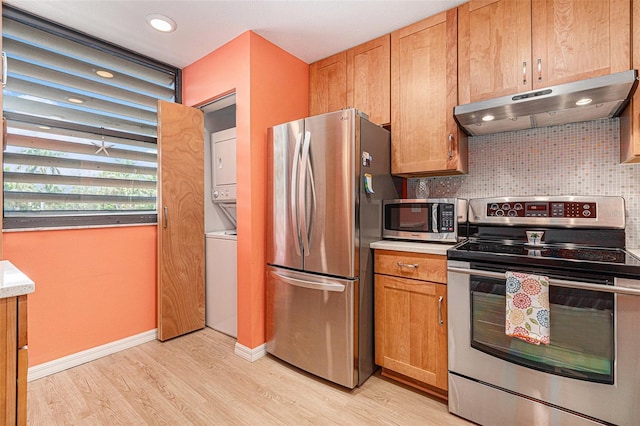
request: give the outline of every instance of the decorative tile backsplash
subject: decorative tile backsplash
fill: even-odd
[[[630,248],[640,248],[640,165],[623,165],[619,163],[620,145],[618,118],[543,128],[469,138],[469,174],[463,176],[426,178],[431,198],[449,197],[472,198],[502,196],[553,195],[592,195],[621,196],[625,199],[626,213],[626,245]],[[407,197],[414,197],[417,179],[407,179]]]

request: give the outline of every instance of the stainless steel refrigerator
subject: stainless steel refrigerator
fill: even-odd
[[[356,109],[347,109],[274,126],[268,130],[267,263],[266,316],[267,352],[301,369],[349,388],[361,385],[374,372],[373,261],[369,243],[381,239],[382,200],[398,197],[396,187],[390,175],[390,135],[388,131],[370,122]]]

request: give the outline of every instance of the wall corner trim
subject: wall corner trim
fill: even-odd
[[[237,342],[236,342],[234,351],[235,355],[248,361],[253,362],[265,356],[267,352],[266,351],[266,343],[258,346],[252,349],[245,346]]]
[[[153,329],[142,333],[79,352],[38,365],[29,368],[27,382],[42,378],[47,376],[109,355],[147,342],[152,341],[157,339],[157,329]]]

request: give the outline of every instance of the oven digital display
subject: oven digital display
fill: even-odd
[[[548,217],[548,203],[542,203],[538,202],[536,203],[525,203],[525,216],[532,217]]]

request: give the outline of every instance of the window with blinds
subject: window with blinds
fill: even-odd
[[[178,70],[21,12],[4,5],[2,27],[3,47],[8,63],[7,83],[3,91],[3,110],[7,123],[7,135],[4,156],[4,228],[10,228],[138,223],[156,222],[156,178],[157,174],[156,115],[157,99],[176,101]]]

